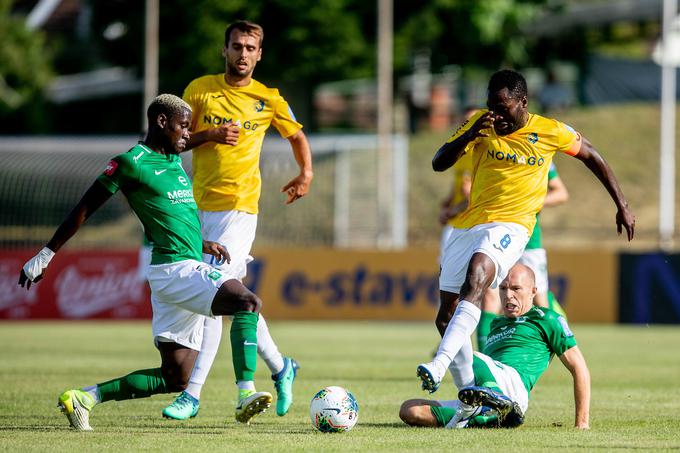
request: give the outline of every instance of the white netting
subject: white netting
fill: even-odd
[[[332,245],[346,247],[371,247],[376,245],[378,234],[376,137],[372,135],[320,136],[309,137],[313,151],[315,177],[309,195],[289,206],[284,205],[285,196],[279,189],[297,174],[298,169],[287,141],[269,137],[265,140],[261,158],[261,167],[263,183],[257,241],[261,245],[297,246]],[[53,137],[3,138],[0,142],[0,246],[7,248],[35,247],[44,244],[85,191],[103,170],[111,157],[126,151],[137,142],[137,137],[99,137]],[[141,242],[141,228],[122,195],[118,194],[95,214],[70,242],[71,247],[135,247]],[[405,246],[407,141],[398,135],[393,141],[394,147],[391,218],[391,241],[394,246]],[[182,155],[185,169],[191,176],[191,152]]]

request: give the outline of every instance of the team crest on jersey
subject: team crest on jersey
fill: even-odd
[[[115,160],[111,160],[107,165],[103,173],[107,176],[112,176],[115,172],[117,168],[118,164]]]
[[[223,275],[219,272],[214,270],[208,274],[208,277],[213,280],[216,281]]]
[[[254,108],[257,113],[262,112],[265,106],[265,102],[263,100],[259,100],[255,102]]]
[[[538,140],[538,136],[536,133],[532,132],[533,133],[528,134],[527,139],[530,143],[535,144]]]

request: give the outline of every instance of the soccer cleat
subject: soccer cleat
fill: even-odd
[[[67,418],[72,428],[79,431],[92,431],[89,421],[89,413],[95,405],[95,402],[91,395],[81,390],[76,389],[66,391],[59,396],[58,402],[58,406]]]
[[[423,390],[427,390],[430,393],[434,393],[439,387],[442,381],[443,373],[437,373],[438,369],[437,365],[433,361],[428,363],[422,364],[417,367],[417,376],[422,380],[421,387]]]
[[[272,400],[272,395],[267,392],[257,392],[253,390],[248,391],[239,391],[239,401],[235,413],[235,417],[238,422],[246,424],[249,424],[252,418],[261,413],[266,411],[266,409],[270,407]]]
[[[523,421],[523,415],[519,405],[503,394],[487,387],[479,386],[472,386],[461,389],[458,394],[459,401],[471,406],[486,406],[496,411],[502,426],[506,426],[505,420],[510,421],[512,426],[507,427],[519,426]]]
[[[293,400],[293,383],[296,377],[297,370],[299,369],[299,365],[293,358],[284,357],[284,368],[277,374],[272,376],[277,393],[276,412],[278,416],[283,416],[288,412]]]
[[[481,415],[485,409],[479,406],[475,407],[462,403],[457,409],[455,414],[450,421],[446,424],[445,428],[450,429],[459,429],[466,428],[471,420],[476,417]]]
[[[175,400],[175,401],[162,410],[163,417],[178,420],[184,420],[195,417],[199,410],[199,400],[195,398],[184,390]]]

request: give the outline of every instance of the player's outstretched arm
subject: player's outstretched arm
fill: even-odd
[[[477,119],[468,129],[464,124],[452,138],[439,148],[432,160],[432,164],[433,170],[438,172],[446,170],[455,164],[462,154],[466,146],[472,141],[480,137],[487,137],[488,135],[482,131],[493,127],[493,114],[490,112],[486,112]]]
[[[614,201],[617,207],[616,221],[618,234],[622,234],[622,228],[626,229],[628,241],[630,241],[634,238],[635,217],[629,207],[612,169],[586,138],[582,136],[582,144],[579,151],[575,156],[585,164],[596,176],[607,190]]]
[[[579,429],[589,429],[589,418],[590,396],[591,387],[590,382],[590,374],[585,360],[578,346],[574,346],[561,355],[560,359],[564,365],[572,375],[574,388],[575,414],[575,427]]]
[[[96,180],[92,185],[85,193],[79,202],[71,211],[42,250],[34,257],[25,264],[20,273],[19,283],[22,287],[26,285],[27,289],[30,289],[31,283],[39,281],[53,256],[78,230],[87,219],[113,195],[113,194]]]
[[[288,137],[294,157],[299,167],[299,174],[285,185],[281,188],[281,192],[287,194],[287,198],[284,204],[290,204],[308,193],[313,177],[311,148],[305,134],[301,130]]]

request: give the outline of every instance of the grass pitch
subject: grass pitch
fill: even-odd
[[[65,389],[94,384],[133,370],[158,366],[159,360],[150,338],[150,325],[146,322],[87,322],[39,323],[0,323],[1,364],[0,371],[0,450],[5,451],[283,451],[438,451],[446,449],[469,451],[557,450],[609,451],[621,449],[680,450],[680,330],[676,327],[636,327],[581,325],[572,326],[592,373],[591,431],[581,432],[574,430],[571,376],[556,359],[533,391],[525,425],[515,430],[454,430],[409,428],[398,420],[398,407],[404,399],[428,396],[420,390],[414,367],[427,359],[439,339],[432,324],[413,323],[363,322],[272,322],[269,326],[282,351],[295,357],[302,365],[295,388],[296,399],[287,417],[277,417],[272,410],[256,418],[251,426],[236,425],[233,415],[235,394],[228,339],[228,323],[215,367],[203,391],[199,417],[185,422],[168,421],[160,417],[161,410],[175,395],[158,395],[148,399],[106,403],[95,408],[91,418],[94,433],[71,432],[66,419],[56,408],[57,396]],[[342,385],[354,393],[360,405],[359,423],[350,433],[322,435],[311,427],[308,411],[309,401],[316,391],[327,385]],[[258,389],[275,392],[265,366],[260,361],[257,375]],[[448,400],[455,394],[449,376],[435,396]]]

